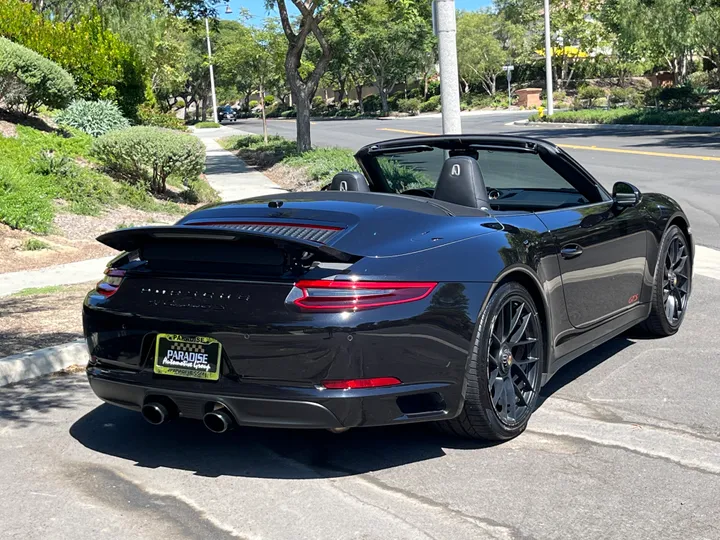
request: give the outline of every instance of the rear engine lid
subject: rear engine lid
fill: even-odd
[[[441,246],[453,242],[493,231],[484,224],[497,225],[496,219],[483,210],[468,208],[427,198],[392,194],[323,191],[319,192],[285,194],[281,197],[268,196],[206,207],[191,213],[176,224],[178,228],[197,228],[228,231],[295,242],[342,260],[352,257],[388,257],[406,254]]]

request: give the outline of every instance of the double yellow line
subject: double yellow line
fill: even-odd
[[[594,146],[587,146],[567,144],[558,144],[559,147],[572,149],[627,154],[657,157],[661,157],[710,161],[715,161],[720,162],[720,157],[705,156],[697,155],[658,152],[635,150],[602,147]],[[437,133],[414,131],[389,128],[378,128],[379,131],[385,131],[417,135],[438,135]]]

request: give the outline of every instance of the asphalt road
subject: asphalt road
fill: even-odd
[[[531,127],[512,125],[513,121],[526,119],[527,113],[515,113],[495,113],[462,117],[463,133],[502,133],[540,137],[561,145],[610,190],[614,182],[621,180],[631,182],[645,192],[656,191],[666,193],[680,202],[690,218],[697,243],[720,250],[720,134],[671,133],[652,131],[643,132],[618,130],[602,131],[583,128]],[[339,146],[357,150],[362,146],[376,141],[419,134],[438,134],[442,133],[440,117],[417,117],[397,120],[370,120],[316,121],[312,126],[313,144],[321,146]],[[295,120],[269,120],[269,132],[295,138]],[[228,126],[255,133],[262,133],[262,126],[259,120],[244,120]]]
[[[0,536],[4,539],[270,539],[558,539],[719,539],[720,533],[720,401],[716,399],[720,369],[712,327],[720,295],[716,280],[698,275],[690,310],[679,335],[659,341],[620,337],[566,367],[544,388],[543,401],[523,435],[502,445],[484,445],[438,435],[427,426],[353,430],[341,435],[312,431],[242,429],[216,436],[194,421],[178,421],[158,428],[149,425],[136,413],[101,404],[91,392],[82,374],[47,379],[0,389]]]
[[[426,426],[352,430],[341,435],[312,431],[240,429],[218,437],[191,420],[153,428],[137,414],[103,404],[91,393],[83,375],[61,376],[0,389],[0,539],[29,540],[223,539],[228,538],[281,540],[424,539],[720,539],[720,401],[716,396],[720,374],[714,325],[720,297],[720,258],[706,250],[696,268],[693,296],[684,326],[676,336],[656,341],[623,335],[564,367],[543,390],[542,403],[522,436],[501,445],[485,445],[439,435]],[[606,184],[620,178],[637,183],[641,189],[666,191],[679,199],[687,209],[699,242],[713,247],[718,242],[717,161],[580,149],[571,152]],[[615,136],[566,130],[533,132],[564,144],[646,152],[720,156],[719,139],[710,136],[629,134]],[[438,119],[417,119],[396,121],[319,122],[313,126],[314,143],[355,147],[378,139],[406,135],[392,130],[440,132]],[[506,124],[512,116],[465,117],[465,131],[528,132]],[[271,122],[271,130],[292,136],[293,123]],[[246,121],[237,128],[258,132],[258,124]]]

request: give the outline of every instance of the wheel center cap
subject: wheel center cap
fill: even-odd
[[[668,280],[670,284],[674,287],[678,286],[677,285],[678,279],[675,273],[673,272],[669,272],[668,276]]]
[[[508,373],[512,364],[513,360],[512,352],[510,348],[506,343],[501,348],[499,353],[500,361],[500,365],[499,367],[502,374],[504,375]]]

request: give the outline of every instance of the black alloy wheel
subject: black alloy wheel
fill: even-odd
[[[456,418],[437,423],[443,431],[468,438],[500,441],[510,439],[522,433],[536,405],[540,390],[545,354],[542,322],[532,297],[523,286],[515,282],[509,282],[500,286],[494,291],[480,315],[473,340],[473,346],[468,363],[467,388],[463,409]]]
[[[488,388],[496,414],[503,423],[509,426],[515,425],[526,420],[532,412],[531,405],[535,400],[539,388],[540,374],[539,355],[537,350],[539,330],[539,322],[524,299],[519,296],[511,296],[505,300],[494,320],[492,338],[488,345]]]
[[[678,325],[686,309],[689,297],[690,288],[689,259],[689,252],[683,236],[674,236],[669,244],[664,264],[662,291],[665,316],[671,325]]]
[[[662,337],[673,335],[678,331],[686,313],[692,289],[692,256],[689,242],[682,230],[673,224],[665,233],[660,244],[658,258],[655,270],[655,275],[649,317],[639,326],[643,332],[650,335]]]

